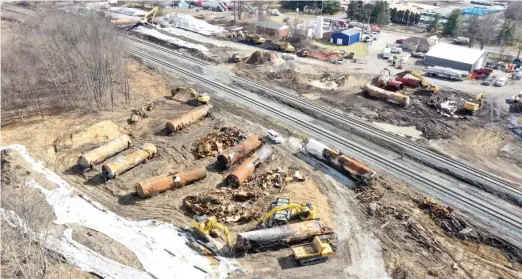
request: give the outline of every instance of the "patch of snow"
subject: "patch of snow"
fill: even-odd
[[[195,49],[205,53],[209,52],[209,49],[202,45],[196,44],[191,43],[162,33],[157,30],[152,29],[141,26],[139,26],[135,28],[134,27],[133,31],[151,36],[161,40],[167,42],[174,44],[178,46],[187,48],[191,49]]]
[[[56,188],[52,190],[48,190],[39,185],[35,180],[28,181],[25,185],[39,190],[45,195],[46,199],[53,209],[57,219],[54,223],[61,224],[77,224],[97,231],[119,242],[133,252],[140,261],[145,270],[155,278],[163,279],[178,278],[215,278],[208,260],[191,249],[186,243],[186,237],[171,224],[163,222],[148,220],[133,221],[121,217],[114,213],[107,210],[100,204],[83,195],[78,195],[76,190],[66,181],[50,170],[44,167],[42,162],[34,159],[30,156],[24,146],[16,144],[0,148],[0,150],[10,149],[17,151],[25,161],[31,165],[33,171],[40,173],[49,181],[55,184]],[[226,278],[228,274],[238,269],[236,263],[225,258],[220,258],[219,278]],[[171,251],[177,256],[173,257],[168,251]],[[204,274],[199,268],[209,272]],[[136,278],[132,277],[117,277],[119,278]]]
[[[225,31],[224,27],[217,26],[210,24],[203,20],[197,19],[190,15],[182,14],[171,13],[157,18],[155,21],[163,27],[174,27],[184,29],[205,35],[211,35]]]
[[[41,243],[47,249],[63,256],[68,263],[78,267],[82,270],[88,272],[93,273],[103,278],[110,279],[154,279],[151,275],[145,272],[123,265],[100,254],[77,242],[72,239],[72,229],[65,229],[63,236],[56,238],[48,234],[37,234],[29,230],[26,223],[14,212],[0,208],[0,214],[7,224],[12,227],[20,230],[30,236],[32,240]]]

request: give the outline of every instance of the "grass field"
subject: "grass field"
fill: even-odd
[[[313,42],[314,45],[325,48],[335,50],[345,49],[347,53],[354,52],[357,57],[365,57],[368,55],[368,51],[367,44],[362,42],[360,42],[353,44],[349,46],[333,44],[326,42],[322,40],[317,40]]]

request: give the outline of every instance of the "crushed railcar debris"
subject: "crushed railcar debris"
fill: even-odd
[[[234,126],[232,127],[222,127],[219,131],[213,132],[207,135],[196,140],[195,147],[193,151],[197,158],[203,158],[209,156],[215,156],[222,152],[226,149],[232,146],[237,145],[243,138],[244,140],[243,131],[239,128]]]

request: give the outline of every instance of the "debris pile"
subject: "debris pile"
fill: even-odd
[[[219,222],[245,222],[262,217],[261,213],[251,204],[263,196],[268,196],[268,193],[259,188],[253,187],[243,187],[240,189],[233,189],[227,188],[211,189],[194,195],[190,195],[184,198],[183,202],[184,206],[197,215],[215,216]]]
[[[357,196],[356,198],[362,203],[365,203],[372,202],[380,200],[384,193],[380,192],[381,191],[376,190],[369,186],[360,186],[355,189]]]
[[[420,203],[420,207],[430,214],[431,218],[435,220],[436,224],[443,228],[447,232],[452,234],[456,236],[467,234],[473,230],[463,219],[453,215],[453,208],[440,205],[428,198],[424,198],[422,202]]]
[[[218,131],[209,134],[196,140],[194,152],[197,158],[203,158],[209,156],[215,156],[222,152],[226,148],[233,146],[237,144],[244,138],[242,129],[241,131],[238,127],[232,126],[234,127],[223,127]]]
[[[203,20],[197,19],[191,15],[185,14],[181,14],[171,13],[157,18],[155,21],[163,27],[174,27],[183,29],[191,31],[205,35],[213,35],[217,33],[223,32],[226,30],[222,27],[210,24]]]
[[[293,175],[289,175],[285,172],[278,168],[276,169],[270,170],[264,173],[254,175],[248,178],[244,185],[249,186],[259,187],[263,189],[276,188],[283,189],[286,184],[295,181],[304,181],[304,178],[300,172],[296,171]]]
[[[434,107],[442,116],[449,117],[454,117],[456,110],[457,112],[458,106],[457,101],[453,100],[450,99],[446,97],[436,96],[432,96],[427,102],[428,105]]]
[[[263,64],[267,62],[271,62],[273,63],[278,62],[281,60],[278,54],[274,52],[256,51],[250,55],[245,62],[245,63],[255,65]]]
[[[135,124],[141,120],[143,118],[147,118],[148,116],[148,112],[152,111],[155,105],[154,101],[153,103],[150,103],[138,109],[133,109],[131,112],[130,122],[131,124]]]
[[[320,79],[320,82],[325,82],[332,81],[336,83],[338,87],[346,85],[346,79],[347,81],[348,76],[344,74],[336,76],[333,76],[333,75],[329,73],[325,73]]]

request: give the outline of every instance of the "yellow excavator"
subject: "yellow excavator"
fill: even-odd
[[[171,90],[171,92],[172,98],[178,94],[179,93],[186,93],[190,94],[192,103],[193,102],[197,102],[199,104],[207,104],[210,100],[210,96],[206,93],[199,93],[193,88],[187,87],[183,87],[179,86],[175,90]]]
[[[150,11],[142,18],[131,27],[128,29],[131,30],[139,26],[140,26],[153,23],[157,13],[159,11],[159,7],[155,7]]]
[[[272,227],[278,223],[286,222],[298,219],[303,221],[308,220],[317,219],[317,209],[310,203],[299,204],[297,203],[291,203],[287,204],[273,207],[260,221],[258,227]],[[272,217],[278,217],[276,223],[275,220],[271,220]],[[295,213],[292,212],[295,211]]]
[[[473,101],[466,101],[463,106],[464,111],[470,114],[474,114],[481,108],[483,104],[483,100],[485,93],[485,91],[482,92],[474,97]]]
[[[198,234],[210,241],[211,237],[217,236],[218,235],[217,231],[220,230],[223,234],[226,241],[226,245],[228,249],[232,249],[232,243],[229,231],[227,227],[222,224],[218,222],[214,216],[209,216],[203,215],[201,216],[196,216],[194,224],[193,231]]]
[[[423,77],[418,73],[412,70],[408,70],[401,72],[396,75],[397,79],[395,80],[398,80],[406,84],[409,84],[401,79],[406,75],[409,74],[415,77],[420,80],[420,86],[424,89],[432,93],[436,93],[439,90],[437,86],[427,82],[424,77]]]

